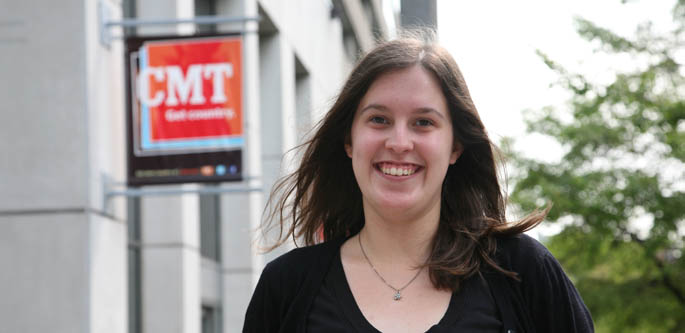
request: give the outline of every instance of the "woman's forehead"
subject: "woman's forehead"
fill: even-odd
[[[381,111],[387,111],[399,108],[408,108],[420,112],[424,112],[436,111],[443,116],[448,116],[447,102],[438,79],[431,71],[427,70],[421,66],[417,65],[406,68],[399,69],[386,72],[378,76],[371,84],[361,99],[357,107],[357,111],[360,112],[371,108]]]

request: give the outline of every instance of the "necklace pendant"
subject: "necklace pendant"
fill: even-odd
[[[397,301],[401,300],[402,296],[400,292],[401,291],[397,291],[394,296],[394,300]]]

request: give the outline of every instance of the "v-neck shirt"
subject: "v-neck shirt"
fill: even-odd
[[[379,332],[364,316],[354,298],[345,275],[339,250],[326,275],[317,295],[314,299],[307,320],[307,332],[315,333],[320,332],[371,332],[375,333]],[[428,333],[451,332],[500,332],[502,327],[495,301],[485,279],[476,275],[463,281],[459,292],[453,292],[446,312],[439,322],[428,329]]]
[[[578,292],[558,262],[542,244],[525,234],[496,237],[497,248],[492,258],[502,269],[517,273],[517,279],[511,278],[488,267],[483,267],[480,272],[485,279],[495,301],[498,319],[502,322],[502,332],[554,333],[585,333],[594,332],[592,317]],[[322,290],[334,291],[330,277],[326,288],[322,287],[327,276],[340,261],[336,256],[347,237],[333,239],[319,244],[294,249],[267,264],[263,270],[246,311],[243,333],[277,332],[282,333],[305,333],[309,331],[324,330],[327,326],[316,326],[316,316],[321,314],[322,304],[329,304],[334,311],[342,312],[340,302],[334,297],[325,297]],[[347,317],[339,317],[340,313],[333,312],[321,318],[331,318],[331,325],[346,325]],[[355,331],[354,327],[349,324],[339,329],[331,328],[332,332]],[[448,327],[441,330],[449,332],[457,329]],[[465,312],[464,319],[473,316]],[[464,283],[463,291],[470,290]],[[431,328],[436,332],[440,325]],[[318,304],[313,306],[318,295]]]

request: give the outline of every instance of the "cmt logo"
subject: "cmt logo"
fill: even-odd
[[[212,94],[210,100],[210,104],[219,104],[227,102],[224,86],[225,79],[233,77],[233,66],[229,63],[209,63],[190,65],[184,77],[181,66],[144,67],[139,73],[136,81],[138,97],[141,103],[150,107],[156,107],[163,103],[167,106],[172,107],[181,104],[202,105],[207,103],[203,90],[203,80],[212,80]],[[166,91],[162,90],[150,91],[150,79],[162,84],[166,79]]]

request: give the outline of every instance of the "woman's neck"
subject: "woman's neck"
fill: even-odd
[[[365,225],[360,233],[361,241],[367,253],[371,255],[378,264],[385,264],[398,265],[406,267],[415,267],[424,264],[427,260],[430,254],[433,240],[438,228],[439,220],[439,204],[436,209],[431,209],[425,214],[417,216],[408,215],[392,214],[395,216],[382,215],[371,209],[365,209]]]

